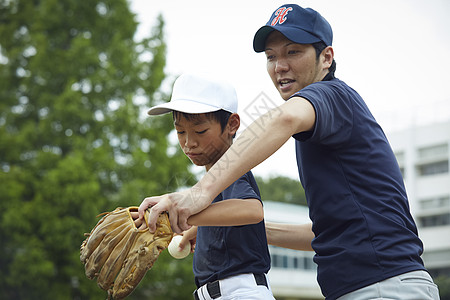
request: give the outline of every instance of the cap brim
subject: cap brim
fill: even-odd
[[[253,43],[253,47],[255,52],[263,52],[265,49],[265,43],[267,38],[269,34],[275,30],[275,29],[270,26],[263,26],[257,31],[254,37]]]
[[[293,27],[286,27],[265,25],[260,28],[256,33],[254,37],[253,43],[253,47],[255,52],[261,52],[265,51],[266,47],[266,40],[270,33],[274,31],[278,31],[291,41],[295,43],[304,44],[310,44],[322,41],[321,39],[315,36],[310,33],[299,28]]]
[[[171,112],[176,111],[193,114],[206,113],[217,111],[223,109],[223,108],[213,106],[197,102],[190,100],[178,100],[165,103],[161,104],[151,108],[147,113],[149,115],[159,115]]]

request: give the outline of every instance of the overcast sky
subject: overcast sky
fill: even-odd
[[[166,23],[166,39],[168,48],[166,72],[174,76],[187,72],[196,72],[213,74],[225,78],[236,87],[239,100],[239,109],[244,129],[254,118],[255,112],[254,107],[262,107],[268,104],[276,105],[283,103],[266,72],[264,54],[253,52],[252,43],[255,32],[268,21],[271,13],[282,4],[293,3],[319,11],[331,24],[334,34],[333,46],[337,65],[336,76],[354,88],[364,99],[374,115],[387,133],[410,125],[450,118],[450,1],[446,0],[322,0],[289,2],[268,0],[189,1],[183,0],[157,1],[150,0],[130,0],[132,11],[137,14],[137,21],[141,24],[136,37],[148,36],[158,14],[162,14]],[[253,170],[256,175],[267,176],[271,174],[298,178],[293,142],[289,141],[280,151]]]

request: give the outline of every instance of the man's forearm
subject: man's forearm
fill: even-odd
[[[301,99],[289,100],[289,101],[265,114],[256,120],[249,126],[242,133],[228,150],[214,165],[198,183],[193,187],[201,192],[207,193],[207,196],[211,201],[222,191],[241,176],[262,162],[274,153],[294,134],[298,132],[311,129],[314,123],[315,117],[313,106],[307,100]]]
[[[268,244],[281,247],[286,248],[297,250],[309,251],[313,251],[311,244],[314,234],[312,231],[312,224],[290,224],[280,223],[266,222],[266,232],[267,236]]]
[[[139,208],[139,218],[143,218],[146,209],[151,207],[148,224],[151,232],[156,231],[156,222],[159,214],[164,211],[168,211],[173,231],[179,233],[191,227],[187,221],[189,217],[207,208],[218,194],[224,190],[241,176],[266,159],[279,149],[294,133],[312,130],[315,122],[315,110],[311,103],[302,97],[293,97],[280,106],[268,112],[253,122],[236,140],[233,144],[200,180],[191,188],[180,192],[176,192],[159,196],[148,197],[143,200]]]

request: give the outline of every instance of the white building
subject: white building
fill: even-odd
[[[423,258],[425,265],[433,276],[444,275],[450,276],[450,174],[449,170],[450,150],[450,121],[412,127],[387,134],[388,138],[395,153],[402,171],[410,203],[411,211],[417,223],[420,237],[424,244],[424,251]]]

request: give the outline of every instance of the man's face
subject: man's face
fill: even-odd
[[[265,52],[267,60],[267,71],[277,89],[284,100],[288,100],[292,94],[313,83],[322,80],[324,74],[322,68],[319,62],[316,58],[316,52],[313,46],[309,44],[298,44],[291,41],[278,31],[273,31],[268,37],[266,41],[266,48]]]

